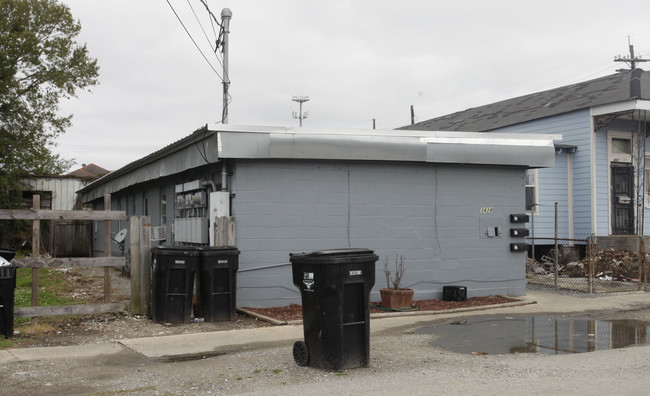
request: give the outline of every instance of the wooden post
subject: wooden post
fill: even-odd
[[[223,217],[217,217],[214,224],[215,230],[214,234],[215,236],[214,246],[236,246],[236,224],[235,217],[221,216]]]
[[[32,221],[32,258],[40,258],[40,220],[37,219]],[[37,307],[39,302],[39,268],[32,268],[32,284],[31,299],[32,307]],[[32,209],[36,211],[40,211],[40,195],[33,195],[33,204]],[[31,318],[32,323],[38,323],[38,318],[35,317]]]
[[[150,218],[147,216],[131,216],[130,221],[130,248],[129,252],[131,275],[131,306],[132,314],[139,315],[147,315],[149,306],[150,296],[151,264],[151,233]]]
[[[638,255],[639,259],[637,265],[638,263],[638,285],[637,290],[641,290],[642,285],[643,273],[643,264],[645,256],[645,247],[644,240],[643,236],[639,236],[639,246]]]
[[[105,253],[105,257],[111,257],[111,243],[112,239],[111,230],[111,220],[105,220],[104,223],[105,243],[104,247]],[[111,297],[111,278],[110,267],[104,267],[104,303],[110,303]],[[109,193],[104,196],[104,211],[111,211],[111,197]]]

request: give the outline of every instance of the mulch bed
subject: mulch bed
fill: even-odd
[[[499,296],[486,296],[484,297],[473,297],[461,302],[447,301],[437,299],[413,301],[413,305],[417,307],[417,311],[437,311],[480,306],[501,304],[515,302],[520,300]],[[243,308],[249,311],[254,312],[281,321],[287,321],[302,320],[302,306],[297,304],[293,304],[283,307],[259,308]],[[371,307],[370,313],[384,313],[387,311]],[[378,303],[372,303],[372,305],[380,305],[379,301]]]

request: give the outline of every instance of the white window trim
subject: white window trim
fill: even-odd
[[[530,215],[539,215],[539,184],[538,169],[529,169],[528,172],[531,172],[534,180],[534,184],[525,184],[525,187],[534,187],[534,201],[533,210],[526,210],[525,212]]]
[[[634,149],[633,145],[632,134],[631,132],[608,131],[607,137],[607,141],[608,163],[632,163],[632,153]],[[626,139],[630,141],[631,154],[613,153],[612,150],[612,139]]]

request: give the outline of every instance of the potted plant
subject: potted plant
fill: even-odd
[[[383,270],[386,277],[387,288],[381,288],[380,291],[382,306],[385,308],[398,309],[411,307],[414,292],[412,289],[400,287],[402,279],[405,273],[404,261],[405,261],[404,257],[396,255],[395,260],[395,269],[393,272],[389,267],[390,261],[388,255],[384,261],[384,266]]]

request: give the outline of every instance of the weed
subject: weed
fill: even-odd
[[[278,374],[283,371],[282,370],[282,369],[274,369],[272,370],[273,374]]]
[[[5,339],[5,337],[1,335],[0,336],[0,350],[3,349],[10,348],[14,345],[14,341],[13,340]]]

